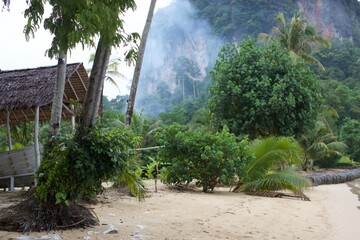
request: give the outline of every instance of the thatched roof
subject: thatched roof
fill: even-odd
[[[30,69],[25,69],[6,71],[0,71],[0,124],[6,123],[6,113],[9,109],[11,111],[10,118],[10,123],[13,124],[34,120],[34,110],[38,105],[40,108],[40,120],[42,121],[50,119],[51,109],[51,105],[54,93],[54,85],[56,81],[56,76],[57,66],[49,66]],[[69,109],[70,103],[70,99],[76,100],[81,103],[84,101],[88,84],[88,75],[82,63],[67,64],[65,92],[64,93],[64,105],[69,107],[63,107],[63,117],[66,118],[71,116]]]

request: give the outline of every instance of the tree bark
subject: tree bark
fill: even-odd
[[[141,72],[142,64],[146,46],[147,40],[151,25],[154,12],[156,4],[156,0],[151,0],[150,6],[147,18],[142,35],[142,38],[140,43],[138,55],[138,59],[134,70],[133,79],[131,86],[130,95],[128,101],[128,105],[126,113],[126,118],[125,123],[127,126],[131,124],[133,111],[134,108],[137,89]]]
[[[91,71],[89,80],[89,84],[83,108],[77,133],[77,138],[79,141],[79,137],[85,136],[91,128],[95,125],[100,105],[105,76],[111,53],[111,46],[106,46],[103,42],[101,37],[100,37],[94,59],[93,66]]]
[[[66,80],[66,53],[62,52],[59,56],[57,67],[57,74],[56,81],[54,89],[54,94],[52,104],[50,123],[49,135],[54,136],[59,132],[61,123],[62,110],[63,98]]]

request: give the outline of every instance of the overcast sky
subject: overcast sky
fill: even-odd
[[[8,70],[48,66],[57,64],[56,59],[50,59],[45,56],[45,52],[51,45],[52,36],[46,31],[42,29],[37,31],[34,38],[32,38],[27,42],[23,33],[23,29],[27,20],[23,17],[23,13],[27,6],[25,0],[18,0],[16,1],[11,1],[11,9],[9,12],[5,10],[0,11],[0,70]],[[125,27],[127,32],[135,32],[142,33],[150,3],[150,0],[136,0],[137,4],[137,8],[135,12],[131,11],[125,15]],[[72,51],[67,61],[68,63],[83,62],[85,67],[89,67],[88,62],[90,54],[96,50],[87,48],[83,50],[81,46]],[[120,95],[128,94],[128,87],[129,83],[123,79],[119,79],[117,83],[120,87],[121,93],[109,84],[105,84],[104,94],[110,98]],[[128,79],[132,79],[133,67],[129,67],[125,66],[121,66],[122,72]],[[167,6],[172,0],[157,0],[157,9]],[[121,50],[113,51],[112,59],[122,55]]]

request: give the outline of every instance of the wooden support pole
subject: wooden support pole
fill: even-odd
[[[70,105],[72,112],[71,120],[72,126],[72,130],[75,131],[75,116],[76,118],[75,114],[74,105],[72,104]]]
[[[15,183],[14,178],[12,175],[10,178],[10,192],[14,192],[15,190],[15,186],[14,188]]]
[[[8,146],[10,152],[12,149],[11,133],[10,130],[10,110],[7,110],[6,115],[6,126],[7,130]]]
[[[34,142],[35,158],[35,162],[36,170],[39,168],[40,164],[40,156],[39,139],[39,106],[37,106],[35,110],[35,117],[34,121],[35,125],[34,130]],[[35,177],[35,188],[37,185],[37,180]]]

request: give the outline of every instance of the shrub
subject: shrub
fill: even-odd
[[[51,139],[45,146],[41,165],[37,172],[39,184],[36,193],[37,198],[43,201],[54,201],[57,203],[67,203],[82,198],[95,198],[97,194],[103,191],[102,182],[107,181],[113,176],[123,170],[129,160],[135,156],[134,149],[137,141],[127,130],[111,131],[97,128],[85,137],[80,144],[74,141],[72,137],[60,135]]]
[[[235,135],[231,134],[226,127],[220,132],[214,133],[201,129],[197,131],[189,131],[184,127],[177,124],[174,124],[164,129],[159,135],[162,147],[159,151],[159,160],[164,164],[168,164],[168,166],[162,169],[163,182],[171,184],[187,184],[194,180],[198,186],[202,186],[204,192],[213,191],[214,187],[219,183],[230,185],[234,183],[236,173],[245,166],[246,162],[252,157],[248,150],[248,145],[247,141],[237,142]]]
[[[334,155],[325,156],[319,159],[314,162],[315,165],[320,167],[321,168],[333,168],[337,166],[338,162],[341,158],[341,156],[337,155],[334,154]]]
[[[351,158],[355,161],[360,162],[360,122],[359,120],[351,119],[346,119],[346,121],[341,128],[340,135],[341,140],[345,142],[345,143],[348,147],[347,150],[347,154],[351,155]]]

